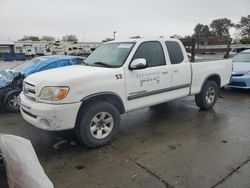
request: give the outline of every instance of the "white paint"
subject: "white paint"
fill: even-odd
[[[136,43],[123,66],[119,68],[110,68],[76,65],[77,66],[64,67],[41,72],[30,75],[24,81],[35,85],[36,96],[32,99],[22,93],[20,96],[21,100],[22,108],[31,113],[38,116],[38,119],[33,118],[21,111],[23,117],[32,124],[40,128],[50,130],[59,130],[74,128],[77,114],[81,104],[82,99],[90,95],[102,92],[111,92],[117,94],[122,99],[126,112],[161,103],[188,96],[189,94],[194,95],[199,93],[204,82],[207,77],[212,74],[218,74],[221,78],[221,87],[229,83],[232,69],[232,64],[231,60],[214,61],[208,62],[194,63],[190,64],[186,53],[184,47],[178,39],[137,39],[121,42],[129,42],[134,41]],[[162,45],[166,60],[167,65],[156,67],[152,67],[139,70],[129,70],[129,65],[136,50],[141,42],[152,41],[159,41]],[[38,96],[41,90],[44,86],[68,86],[70,90],[67,96],[62,101],[47,101],[39,100]],[[175,65],[171,65],[165,44],[169,40],[178,42],[181,46],[184,55],[184,59],[182,63]],[[190,87],[157,94],[132,100],[128,100],[128,96],[136,92],[150,92],[182,85],[191,83]],[[41,120],[43,118],[47,119],[52,123],[49,127],[43,124]],[[122,79],[117,79],[116,75],[121,75]]]

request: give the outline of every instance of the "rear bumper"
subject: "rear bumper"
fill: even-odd
[[[27,97],[21,93],[20,96],[20,109],[22,116],[26,121],[35,126],[41,129],[52,131],[63,130],[71,129],[75,127],[75,123],[77,115],[79,109],[81,104],[80,102],[76,103],[66,104],[50,104],[40,103],[33,100],[28,97]]]
[[[249,75],[246,75],[242,76],[232,76],[231,83],[230,81],[229,85],[226,86],[232,88],[237,88],[250,89],[250,77]]]

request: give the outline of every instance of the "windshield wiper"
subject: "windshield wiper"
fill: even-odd
[[[103,62],[96,62],[92,64],[100,65],[106,67],[113,67],[113,66]]]

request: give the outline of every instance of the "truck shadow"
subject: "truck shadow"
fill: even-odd
[[[245,94],[249,95],[250,93],[250,89],[246,89],[234,88],[226,88],[222,90],[222,93],[226,93],[239,94]]]

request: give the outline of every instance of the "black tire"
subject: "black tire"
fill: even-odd
[[[107,102],[96,102],[94,103],[89,103],[85,108],[81,109],[78,115],[75,129],[78,140],[82,143],[91,148],[94,148],[109,144],[110,143],[114,140],[115,136],[118,134],[121,120],[119,110],[113,105]],[[97,116],[101,113],[105,113],[109,116],[113,118],[112,128],[111,131],[106,137],[96,139],[97,135],[94,136],[95,133],[90,130],[93,120],[94,117],[99,117]],[[102,133],[106,134],[104,130],[101,130]],[[93,124],[96,125],[97,127],[97,124]],[[101,125],[100,121],[99,122]]]
[[[8,95],[6,100],[5,103],[5,109],[9,111],[10,112],[19,112],[20,110],[20,108],[19,103],[15,105],[15,104],[12,100],[17,97],[18,99],[18,97],[20,93],[21,92],[16,91],[18,92],[14,92]]]
[[[219,88],[218,84],[214,81],[210,80],[207,80],[202,89],[202,90],[199,94],[195,95],[195,100],[196,104],[200,109],[204,110],[208,110],[212,108],[215,104],[217,100],[219,93]],[[211,94],[211,98],[209,94],[209,93],[213,93],[210,91],[214,91],[214,95],[213,98]]]

